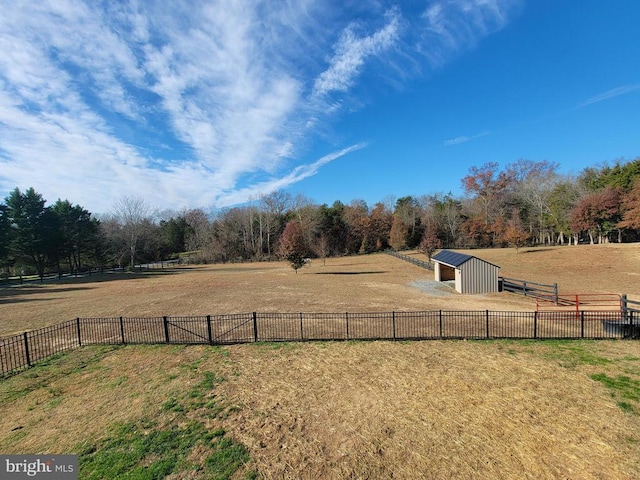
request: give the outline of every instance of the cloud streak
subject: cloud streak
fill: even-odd
[[[581,108],[589,105],[607,100],[623,95],[627,94],[636,90],[640,89],[640,82],[635,84],[625,85],[614,88],[603,93],[590,98],[578,104],[576,108]]]
[[[348,146],[327,142],[318,146],[317,128],[344,114],[343,100],[357,95],[361,85],[400,73],[402,62],[414,63],[426,60],[429,68],[442,65],[456,52],[472,47],[479,39],[504,25],[514,3],[500,0],[435,2],[423,13],[371,1],[356,12],[315,0],[299,2],[267,2],[219,0],[185,5],[179,2],[94,2],[71,0],[64,2],[19,2],[0,16],[0,190],[32,186],[52,202],[60,195],[100,213],[108,210],[117,198],[135,193],[160,208],[219,207],[245,202],[253,195],[291,186],[321,172],[323,166],[367,145],[361,141]]]
[[[461,144],[466,143],[485,136],[490,135],[491,132],[484,132],[479,134],[471,136],[459,136],[452,139],[448,139],[443,142],[443,146],[452,146]]]

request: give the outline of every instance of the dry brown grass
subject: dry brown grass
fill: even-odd
[[[529,280],[541,283],[558,283],[560,294],[593,293],[626,293],[636,298],[640,298],[640,244],[632,243],[630,244],[612,244],[551,247],[521,248],[517,254],[513,248],[509,249],[466,250],[465,252],[500,266],[502,276]]]
[[[600,373],[640,381],[640,342],[429,342],[316,343],[209,347],[150,346],[115,348],[83,348],[69,353],[67,357],[0,382],[0,450],[7,453],[74,452],[106,436],[115,423],[171,415],[160,408],[168,399],[185,394],[206,370],[226,378],[212,394],[226,405],[237,405],[223,422],[226,429],[247,447],[253,460],[246,470],[257,469],[263,478],[431,478],[640,479],[640,402],[633,403],[636,413],[623,411],[608,390],[589,376]],[[430,296],[411,283],[431,279],[433,274],[385,254],[318,261],[296,274],[284,263],[204,266],[158,274],[109,276],[0,290],[0,333],[7,334],[82,316],[196,315],[253,311],[274,312],[401,311],[443,309],[533,310],[533,300],[509,294],[466,296],[444,290],[440,296]],[[640,246],[636,244],[531,249],[517,254],[513,249],[468,252],[502,267],[502,275],[547,283],[558,282],[562,293],[617,292],[639,299]]]
[[[284,262],[235,264],[202,266],[145,274],[115,274],[0,289],[0,337],[80,317],[191,315],[221,314],[256,311],[267,312],[347,312],[445,310],[534,310],[536,305],[531,299],[509,294],[461,295],[442,285],[439,296],[432,296],[413,286],[413,282],[433,280],[433,273],[388,255],[373,255],[327,259],[325,266],[321,260],[314,260],[310,267],[301,269],[297,274]],[[501,266],[501,275],[545,283],[558,283],[561,293],[609,292],[630,294],[634,298],[640,298],[640,244],[610,245],[521,249],[517,255],[514,249],[472,250],[467,252]]]
[[[221,347],[129,347],[99,350],[87,348],[71,352],[67,358],[0,382],[0,450],[7,453],[74,452],[108,435],[113,423],[171,416],[160,406],[172,397],[184,395],[206,370],[226,378],[212,392],[219,403],[235,407],[222,422],[226,430],[248,448],[252,461],[244,471],[258,470],[262,478],[320,478],[343,479],[355,478],[596,479],[632,479],[640,477],[640,416],[622,411],[602,385],[588,378],[593,373],[640,375],[640,345],[636,342],[578,342],[571,345],[527,342],[401,342],[274,344]],[[205,478],[193,475],[184,478]]]
[[[629,479],[638,477],[638,418],[623,414],[597,385],[583,374],[539,357],[539,352],[532,354],[515,344],[507,350],[504,343],[430,342],[409,344],[371,343],[291,346],[277,349],[236,347],[230,349],[236,374],[220,388],[229,401],[243,404],[240,417],[231,426],[235,435],[249,448],[260,472],[267,478],[474,478],[478,479],[523,478]],[[637,356],[639,345],[629,343],[619,347]]]

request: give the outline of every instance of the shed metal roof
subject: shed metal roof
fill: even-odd
[[[448,250],[442,250],[437,254],[432,257],[432,259],[441,263],[454,267],[458,267],[473,258],[478,258],[471,255],[461,253]],[[491,264],[481,259],[477,259],[487,263]]]
[[[447,250],[443,250],[432,257],[432,259],[441,263],[455,267],[458,267],[472,258],[474,258],[470,255],[464,254]]]

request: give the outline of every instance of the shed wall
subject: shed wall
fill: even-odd
[[[483,261],[474,257],[460,266],[460,275],[457,276],[460,283],[460,287],[459,291],[462,293],[486,293],[498,291],[498,280],[499,268],[496,266]]]

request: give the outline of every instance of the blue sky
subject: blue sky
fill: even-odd
[[[363,199],[370,204],[394,197],[452,192],[461,195],[460,181],[470,168],[493,160],[503,166],[522,158],[558,162],[563,173],[578,174],[584,167],[640,157],[640,2],[633,0],[600,1],[515,0],[313,1],[100,2],[96,1],[0,2],[0,193],[32,186],[50,202],[64,197],[96,213],[106,213],[122,196],[141,196],[156,209],[219,208],[243,203],[279,188],[322,204]]]

